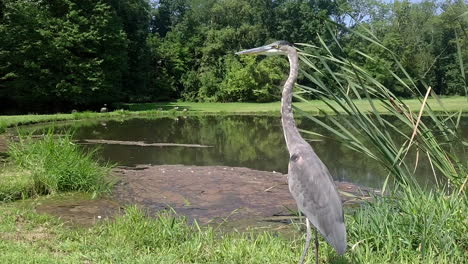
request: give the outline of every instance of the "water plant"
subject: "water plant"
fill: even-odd
[[[357,49],[345,50],[335,38],[336,42],[330,45],[322,41],[320,48],[307,44],[300,44],[302,52],[303,73],[310,85],[297,85],[301,91],[295,95],[305,102],[304,93],[320,98],[335,113],[331,116],[326,112],[321,112],[327,117],[325,122],[298,108],[295,109],[329,132],[327,136],[332,137],[360,154],[369,156],[386,169],[388,174],[387,180],[383,186],[385,197],[375,197],[374,201],[365,204],[347,216],[347,229],[351,247],[349,256],[352,261],[358,263],[461,263],[467,258],[468,242],[466,236],[467,228],[466,215],[468,200],[465,192],[468,176],[467,142],[458,134],[461,111],[453,113],[446,111],[436,115],[428,101],[429,96],[433,97],[435,103],[443,108],[443,102],[427,83],[413,79],[405,70],[392,51],[383,46],[369,30],[364,29],[367,35],[344,28],[343,30],[359,35],[377,48],[381,48],[395,59],[398,69],[387,69],[387,74],[394,77],[398,85],[412,93],[421,104],[420,108],[416,112],[364,68],[359,61],[378,60]],[[425,158],[430,165],[435,182],[431,191],[421,187],[413,176],[421,160]],[[396,122],[392,122],[385,118],[375,101],[377,99]],[[356,103],[356,99],[368,104],[370,111],[363,111]],[[394,183],[390,189],[387,184],[390,179]],[[313,131],[302,131],[316,136]],[[413,151],[414,160],[408,158]],[[391,137],[394,133],[399,137]],[[422,118],[423,112],[427,118]]]
[[[394,56],[395,60],[400,67],[396,70],[388,69],[387,75],[394,77],[399,85],[408,90],[422,104],[417,112],[412,109],[388,88],[371,75],[355,57],[361,60],[377,60],[357,49],[345,50],[335,38],[334,49],[322,41],[320,48],[307,44],[300,44],[303,49],[301,60],[304,66],[303,73],[311,85],[298,85],[301,90],[319,98],[332,109],[334,116],[323,112],[329,122],[323,122],[312,115],[298,109],[297,110],[319,125],[328,130],[333,137],[355,151],[370,157],[383,166],[397,183],[414,189],[419,187],[412,176],[422,158],[427,159],[431,166],[436,182],[442,179],[448,187],[461,192],[465,188],[468,177],[467,143],[460,137],[458,127],[462,111],[451,113],[444,111],[437,115],[427,103],[430,94],[443,109],[443,102],[426,83],[412,79]],[[352,30],[351,33],[359,35],[373,45],[392,55],[392,51],[383,46],[369,31],[367,36]],[[385,108],[385,112],[395,118],[400,125],[383,118],[382,112],[377,106],[375,99]],[[358,99],[368,104],[370,111],[362,111],[354,99]],[[416,160],[409,160],[406,155],[411,151],[416,152]],[[399,137],[392,137],[388,131],[392,131]],[[296,94],[298,98],[306,101],[301,94]],[[424,112],[426,119],[421,118]],[[354,58],[350,53],[355,54]]]

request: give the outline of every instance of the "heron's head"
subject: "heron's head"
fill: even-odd
[[[287,55],[288,49],[293,46],[292,44],[286,41],[276,41],[276,42],[263,46],[246,50],[241,51],[234,53],[237,55]]]

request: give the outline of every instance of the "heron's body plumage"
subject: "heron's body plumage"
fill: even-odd
[[[343,254],[346,249],[346,234],[342,206],[341,201],[334,184],[326,167],[318,158],[311,147],[307,143],[302,147],[295,149],[289,162],[288,175],[288,179],[289,189],[297,204],[298,208],[317,229],[330,245],[334,247],[338,254]]]
[[[310,145],[301,137],[294,120],[292,109],[292,91],[297,78],[298,66],[298,58],[297,53],[294,47],[287,47],[287,53],[290,64],[290,74],[284,85],[282,96],[282,104],[281,109],[283,130],[290,157],[288,169],[288,181],[289,189],[297,204],[298,208],[324,237],[330,245],[332,245],[339,254],[343,254],[346,249],[346,233],[341,200],[331,176],[327,168],[316,154]]]
[[[297,77],[299,64],[297,51],[289,42],[283,41],[279,41],[269,45],[239,52],[236,54],[278,54],[287,55],[290,65],[290,71],[289,76],[284,85],[282,94],[281,109],[282,125],[286,143],[290,156],[288,171],[288,181],[289,189],[297,204],[298,208],[307,218],[307,234],[306,245],[300,263],[303,263],[310,240],[310,230],[309,221],[335,250],[341,255],[346,251],[346,233],[341,200],[331,176],[327,168],[316,154],[313,149],[301,136],[297,128],[294,118],[292,108],[292,100],[293,88]],[[318,263],[318,255],[316,255],[316,263]],[[316,239],[316,247],[318,250],[318,243]]]

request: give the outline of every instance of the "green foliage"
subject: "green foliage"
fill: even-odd
[[[240,1],[193,0],[173,2],[161,1],[155,12],[160,19],[154,21],[154,26],[157,30],[159,36],[153,38],[159,40],[151,43],[154,57],[154,76],[159,80],[154,82],[155,90],[165,98],[169,96],[191,101],[249,101],[264,102],[278,99],[280,82],[286,67],[279,59],[269,59],[260,69],[252,66],[252,61],[239,59],[234,53],[243,47],[259,46],[273,39],[281,38],[285,35],[287,25],[297,24],[298,28],[294,34],[295,41],[314,42],[317,30],[325,31],[319,16],[313,16],[312,10],[323,8],[320,16],[339,12],[325,2],[319,5],[312,2],[292,1]],[[286,18],[284,17],[298,10],[302,10],[298,15]]]
[[[101,1],[80,1],[63,0],[51,3],[31,1],[6,1],[0,28],[2,52],[0,52],[0,78],[2,82],[0,93],[0,97],[8,103],[19,104],[22,109],[35,110],[45,105],[47,109],[56,110],[63,109],[65,105],[76,106],[101,103],[112,95],[120,92],[123,67],[127,61],[120,55],[125,53],[127,43],[125,35],[119,26],[119,22],[112,9]]]
[[[177,73],[184,69],[182,60],[179,60],[179,54],[176,53],[174,49],[163,42],[160,37],[156,35],[153,35],[148,38],[148,45],[150,50],[151,58],[150,84],[149,87],[150,94],[149,95],[153,101],[168,100],[174,97],[175,92],[175,80]],[[139,100],[132,100],[137,102]]]
[[[458,125],[457,116],[446,113],[446,117],[437,116],[430,106],[426,105],[426,100],[431,88],[424,86],[426,97],[422,97],[416,80],[412,79],[404,67],[396,58],[393,52],[371,36],[357,33],[358,36],[385,51],[394,59],[393,63],[397,66],[402,75],[397,75],[394,71],[387,69],[386,76],[392,76],[392,82],[399,85],[405,93],[415,97],[423,104],[418,116],[396,95],[400,92],[390,88],[373,77],[373,73],[354,61],[354,57],[348,55],[344,49],[337,54],[332,52],[326,44],[322,43],[323,50],[327,50],[328,54],[322,54],[316,49],[310,49],[309,45],[304,45],[304,49],[309,51],[302,54],[301,61],[308,66],[304,71],[305,76],[313,83],[313,87],[301,86],[306,91],[320,97],[337,115],[328,117],[330,124],[324,123],[312,115],[306,114],[310,119],[326,129],[340,141],[350,148],[370,157],[382,165],[398,184],[419,188],[413,177],[419,161],[410,161],[406,156],[411,150],[421,155],[429,160],[433,169],[433,177],[444,176],[444,182],[458,191],[463,191],[468,176],[468,165],[466,157],[466,146],[461,135],[457,132]],[[372,98],[378,98],[386,110],[401,123],[403,127],[384,120],[381,111],[376,106]],[[372,111],[365,113],[354,103],[353,98],[365,99]],[[369,60],[375,59],[361,50],[354,49],[355,53]],[[419,119],[423,112],[429,116],[428,120]],[[388,131],[392,131],[400,136],[399,138],[391,137]],[[438,103],[443,106],[437,95],[432,93]],[[365,135],[365,141],[360,137],[361,133]],[[337,39],[336,45],[341,46]],[[319,72],[315,69],[325,69]],[[344,111],[348,115],[341,115]]]
[[[227,70],[228,71],[225,78],[220,85],[220,97],[221,101],[231,101],[233,100],[242,102],[247,101],[268,102],[278,100],[281,93],[280,84],[286,77],[283,71],[286,61],[279,57],[272,57],[262,60],[257,65],[255,57],[241,57],[242,63],[235,57],[231,56],[227,56],[225,61]]]
[[[34,139],[30,134],[29,136],[19,135],[19,142],[11,142],[8,152],[9,158],[9,162],[14,166],[20,168],[20,172],[16,173],[16,177],[9,176],[8,170],[2,173],[0,186],[3,186],[2,200],[10,197],[14,198],[28,197],[34,194],[50,194],[69,191],[76,191],[89,192],[95,195],[104,192],[109,191],[111,184],[107,177],[110,169],[108,165],[102,165],[94,160],[94,151],[84,152],[73,142],[69,134],[57,136],[53,135],[53,130],[51,130],[39,140]],[[21,193],[21,197],[16,194],[9,194],[9,187],[19,185],[13,189]]]
[[[151,57],[149,48],[147,41],[149,34],[148,29],[150,25],[150,0],[112,0],[104,2],[110,3],[110,7],[114,12],[120,23],[117,27],[125,33],[126,47],[119,53],[113,54],[112,57],[119,58],[121,62],[115,61],[112,63],[113,67],[121,68],[121,82],[116,84],[122,87],[123,90],[113,89],[116,94],[113,93],[114,98],[105,98],[112,103],[123,99],[127,101],[139,101],[135,98],[144,97],[151,93],[148,75]],[[109,46],[102,42],[99,44],[106,48]],[[116,95],[119,97],[115,98]]]
[[[251,101],[258,102],[274,101],[278,99],[281,73],[286,73],[286,64],[277,59],[256,58],[260,67],[252,67],[251,61],[238,58],[233,52],[283,39],[292,42],[319,45],[319,34],[334,53],[342,49],[378,81],[390,89],[395,95],[407,97],[413,96],[404,86],[414,81],[419,91],[430,85],[440,95],[465,95],[468,91],[466,62],[468,58],[468,16],[464,15],[468,10],[464,1],[425,1],[418,3],[399,1],[391,4],[380,0],[350,1],[307,1],[189,0],[168,1],[132,0],[87,1],[67,0],[48,1],[6,0],[0,5],[0,101],[0,111],[17,112],[49,112],[97,109],[105,103],[132,102],[136,103],[182,99],[186,101],[225,102]],[[379,38],[392,54],[346,30],[342,26],[349,26],[359,33]],[[404,84],[394,80],[389,70],[403,77]],[[340,48],[334,43],[334,37],[343,44]],[[356,50],[363,52],[369,56],[361,56]],[[302,83],[312,85],[305,78]],[[335,24],[324,23],[331,19]],[[400,66],[407,70],[402,74]],[[401,65],[395,62],[395,56]]]
[[[412,80],[405,80],[408,84],[412,81],[416,83],[418,89],[423,90],[425,86],[431,86],[439,94],[451,94],[466,95],[466,69],[462,63],[468,61],[468,36],[465,31],[468,26],[468,20],[461,15],[468,10],[468,6],[462,1],[445,2],[439,1],[423,1],[417,4],[406,1],[397,1],[393,4],[386,4],[382,1],[378,6],[374,1],[367,1],[367,8],[374,8],[379,10],[379,14],[374,14],[375,10],[370,12],[371,18],[359,24],[355,29],[359,33],[370,35],[375,39],[379,39],[385,47],[389,49],[392,53],[387,52],[376,45],[367,41],[356,34],[345,34],[343,40],[351,45],[345,45],[345,49],[351,53],[357,49],[369,55],[369,57],[353,56],[356,61],[361,61],[361,65],[379,81],[397,95],[408,97],[413,95],[387,73],[389,69],[403,76],[400,67],[394,60],[395,56]]]
[[[120,217],[103,228],[102,235],[106,236],[114,240],[114,242],[120,241],[128,245],[135,250],[144,250],[157,251],[166,248],[176,247],[190,236],[191,231],[189,226],[181,219],[177,219],[167,213],[162,213],[156,221],[146,216],[143,211],[134,206],[126,208],[126,213],[124,217]]]

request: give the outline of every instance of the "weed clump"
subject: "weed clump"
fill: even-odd
[[[419,192],[413,191],[405,191],[386,197],[378,197],[372,202],[355,211],[353,215],[347,217],[347,230],[350,241],[351,257],[355,263],[377,263],[397,263],[412,262],[417,259],[423,263],[462,263],[468,250],[468,244],[466,214],[468,207],[465,195],[447,195],[440,191],[432,192],[423,191]]]
[[[30,197],[34,195],[52,194],[60,192],[77,191],[93,193],[93,195],[109,191],[111,186],[111,182],[107,177],[111,166],[107,165],[102,165],[95,160],[95,155],[96,149],[86,152],[79,148],[73,141],[70,132],[63,135],[57,136],[53,134],[53,130],[51,130],[39,140],[35,139],[30,135],[19,135],[19,142],[11,142],[8,151],[8,165],[4,168],[0,170],[0,200],[11,200]]]

